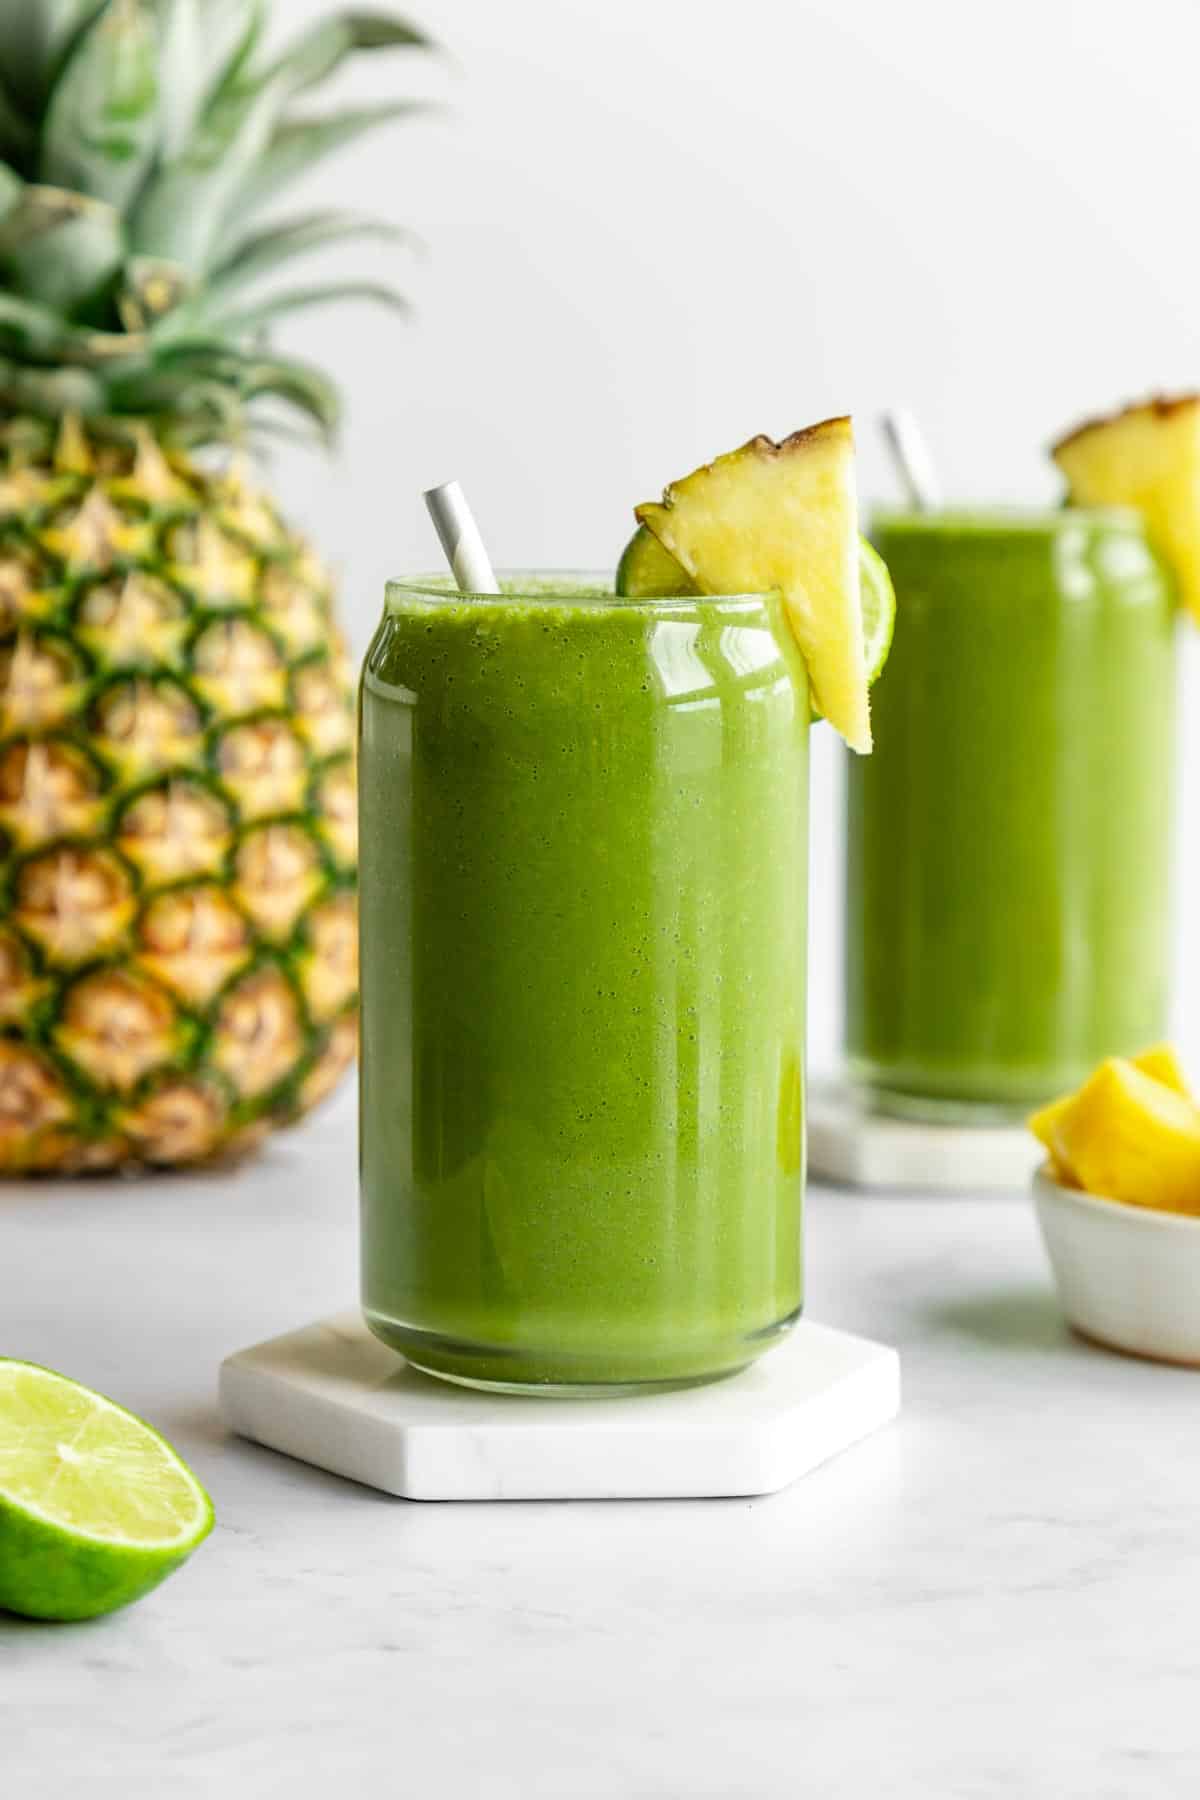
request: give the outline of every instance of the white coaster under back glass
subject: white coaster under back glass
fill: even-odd
[[[221,1410],[232,1429],[273,1449],[398,1496],[427,1500],[715,1497],[774,1493],[893,1419],[900,1406],[899,1357],[889,1347],[805,1321],[747,1371],[706,1385],[643,1395],[579,1399],[493,1395],[444,1383],[414,1370],[370,1334],[356,1312],[318,1322],[238,1353],[221,1365]]]
[[[911,1120],[874,1110],[866,1097],[849,1083],[828,1079],[811,1084],[808,1102],[808,1167],[810,1178],[866,1188],[934,1192],[1027,1190],[1033,1172],[1045,1155],[1023,1123],[972,1125]]]

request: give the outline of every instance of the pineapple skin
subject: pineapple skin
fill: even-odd
[[[99,438],[69,415],[57,429],[24,417],[0,427],[0,1173],[23,1174],[193,1163],[244,1149],[323,1099],[352,1060],[358,1038],[353,673],[335,620],[329,576],[237,463],[215,472],[181,451],[164,449],[145,424]]]

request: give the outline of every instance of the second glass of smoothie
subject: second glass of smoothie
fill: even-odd
[[[1103,1057],[1134,1052],[1162,1035],[1166,1024],[1169,865],[1175,675],[1173,590],[1135,514],[1067,509],[1054,513],[882,514],[870,534],[893,574],[898,619],[890,663],[873,696],[876,755],[848,763],[846,1039],[850,1072],[885,1109],[933,1119],[985,1120],[1013,1115],[1075,1085]]]
[[[521,1391],[606,1391],[704,1380],[745,1366],[785,1332],[801,1307],[808,686],[777,600],[766,596],[616,600],[601,578],[513,576],[500,596],[459,596],[441,579],[394,583],[365,668],[361,697],[362,1189],[364,1311],[372,1330],[422,1369],[455,1381]]]

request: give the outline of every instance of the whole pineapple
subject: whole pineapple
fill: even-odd
[[[254,226],[253,218],[317,157],[410,107],[401,102],[314,115],[293,104],[356,49],[424,44],[408,23],[373,13],[335,14],[278,53],[265,50],[262,0],[0,0],[0,1169],[15,1172],[191,1162],[242,1146],[322,1098],[352,1058],[357,1033],[352,678],[322,566],[249,476],[245,447],[271,401],[331,433],[337,401],[321,372],[264,348],[263,327],[292,307],[358,293],[396,303],[390,290],[356,282],[262,292],[261,281],[304,251],[383,227],[335,212]]]

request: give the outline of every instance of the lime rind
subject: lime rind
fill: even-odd
[[[866,668],[868,685],[873,684],[882,672],[889,656],[895,629],[896,605],[894,589],[887,566],[878,552],[865,538],[860,538],[860,586]]]

